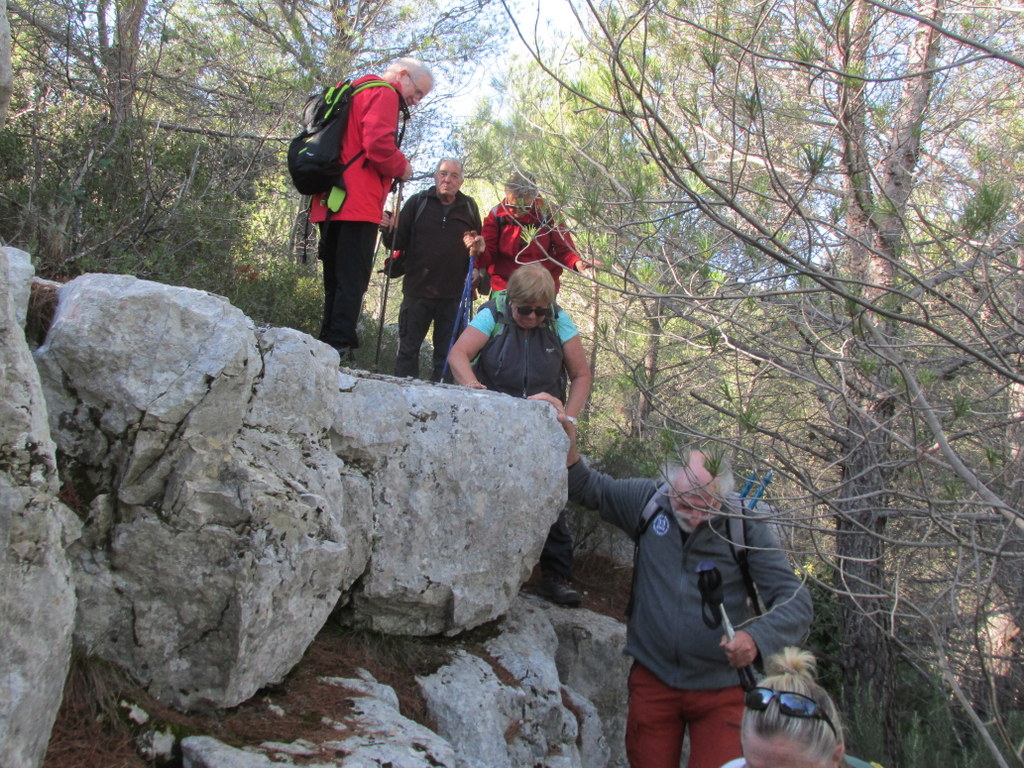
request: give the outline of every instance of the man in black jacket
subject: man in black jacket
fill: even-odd
[[[411,196],[402,208],[393,242],[388,244],[398,255],[389,260],[389,275],[397,276],[396,264],[403,273],[403,299],[399,316],[399,348],[394,372],[396,376],[419,377],[419,350],[429,328],[433,325],[433,366],[431,380],[440,382],[467,277],[470,251],[476,256],[482,251],[481,220],[475,200],[459,191],[464,179],[462,162],[445,157],[439,162],[434,175],[435,185],[429,189]]]

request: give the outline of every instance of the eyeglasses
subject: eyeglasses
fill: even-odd
[[[506,207],[518,210],[527,210],[532,208],[536,201],[537,196],[533,193],[512,193],[506,196]]]
[[[408,71],[403,71],[414,91],[409,100],[412,101],[413,105],[418,104],[425,96],[427,91],[426,91],[419,87],[413,77]]]
[[[793,692],[780,692],[769,688],[757,687],[747,692],[745,696],[745,706],[749,709],[759,711],[765,711],[773,700],[777,701],[780,713],[786,716],[808,719],[819,719],[824,721],[832,731],[834,736],[838,739],[838,734],[834,725],[818,703],[805,695]]]
[[[524,316],[527,316],[535,314],[540,318],[548,316],[551,311],[549,307],[538,307],[516,306],[515,308],[517,313]]]

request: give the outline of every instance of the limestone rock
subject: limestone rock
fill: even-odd
[[[79,601],[76,641],[85,648],[124,667],[158,697],[185,710],[200,705],[233,706],[292,669],[342,594],[366,566],[369,510],[348,501],[368,498],[363,478],[356,474],[349,494],[342,479],[346,469],[331,449],[327,435],[337,389],[335,363],[328,348],[293,330],[271,331],[258,340],[248,319],[220,296],[113,275],[86,275],[61,287],[54,323],[36,356],[50,408],[50,428],[67,461],[64,468],[90,512],[85,531],[72,550]]]
[[[57,498],[58,484],[53,443],[48,434],[45,401],[23,330],[32,270],[26,254],[11,248],[0,248],[0,556],[0,764],[6,768],[34,768],[41,764],[60,702],[69,665],[75,603],[70,568],[65,552],[66,541],[77,536],[79,522]]]
[[[420,679],[420,687],[431,715],[437,724],[439,733],[458,750],[458,768],[514,768],[505,738],[521,726],[525,712],[526,694],[520,687],[504,684],[487,661],[465,651],[458,651],[449,663],[433,674]]]
[[[503,615],[537,561],[547,532],[566,500],[566,476],[563,469],[567,440],[549,405],[486,392],[379,377],[344,376],[334,429],[337,453],[372,478],[375,521],[370,567],[353,602],[357,618],[380,632],[411,635],[454,634]]]
[[[596,767],[607,765],[610,753],[595,707],[561,682],[554,662],[558,639],[545,610],[530,601],[519,599],[501,623],[501,634],[486,643],[487,660],[463,651],[455,655],[451,663],[420,680],[420,686],[439,731],[457,750],[460,768],[515,768],[525,765],[549,768]]]
[[[632,659],[623,654],[626,640],[626,626],[623,622],[589,611],[559,609],[542,602],[536,601],[545,610],[558,638],[558,646],[554,657],[560,679],[564,685],[574,691],[595,707],[603,727],[605,739],[610,751],[608,766],[616,768],[625,768],[628,764],[625,754],[624,742],[628,699],[627,682]]]
[[[548,404],[360,373],[338,373],[336,352],[307,336],[285,328],[255,333],[252,322],[220,296],[114,275],[85,275],[60,288],[52,326],[35,354],[49,408],[49,427],[65,461],[62,470],[89,511],[84,530],[71,549],[79,597],[76,642],[126,669],[155,695],[178,708],[231,707],[287,674],[336,605],[350,603],[354,620],[391,634],[455,634],[504,614],[537,560],[548,529],[566,500],[564,460],[567,440]]]

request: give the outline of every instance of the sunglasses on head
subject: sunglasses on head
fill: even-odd
[[[795,692],[780,692],[769,688],[757,687],[747,691],[745,698],[745,705],[748,709],[765,712],[773,700],[777,702],[780,713],[786,716],[808,719],[819,719],[824,721],[832,731],[834,736],[838,738],[836,728],[818,703],[806,696]]]
[[[516,312],[521,315],[527,316],[535,314],[540,318],[548,316],[550,312],[550,307],[540,307],[516,306]]]

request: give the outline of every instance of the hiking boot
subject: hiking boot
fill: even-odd
[[[539,594],[545,599],[557,605],[568,607],[577,607],[581,605],[581,596],[573,588],[568,581],[560,577],[545,575],[540,583]]]

